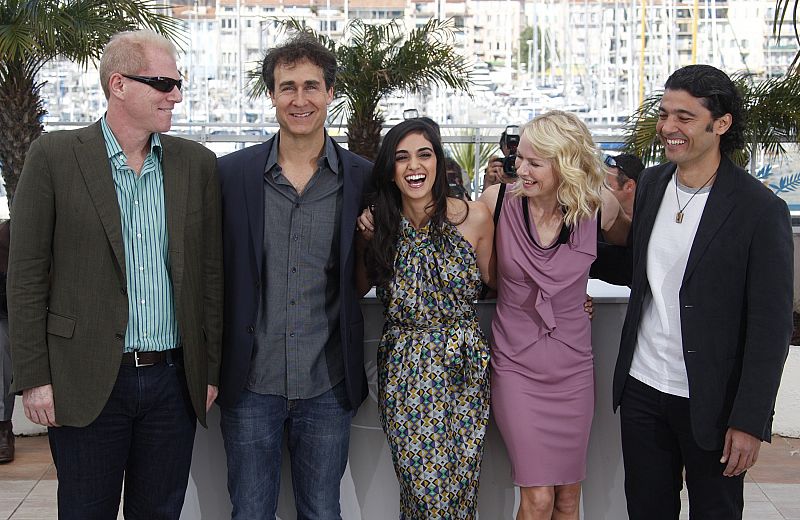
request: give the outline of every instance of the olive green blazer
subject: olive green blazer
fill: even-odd
[[[119,207],[99,121],[83,129],[47,133],[35,141],[28,152],[12,206],[12,236],[9,262],[8,295],[13,374],[12,392],[52,383],[56,421],[61,425],[84,426],[96,419],[107,401],[119,372],[128,317],[125,258]],[[170,273],[184,357],[187,385],[198,420],[205,425],[205,404],[208,384],[218,385],[221,340],[223,286],[220,197],[215,155],[200,144],[161,134]]]

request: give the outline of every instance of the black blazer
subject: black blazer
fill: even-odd
[[[223,206],[223,242],[225,285],[222,363],[218,403],[222,406],[234,406],[247,381],[251,362],[259,301],[263,256],[264,205],[263,186],[266,163],[275,139],[262,144],[246,148],[223,157],[218,160]],[[369,183],[372,167],[370,162],[336,145],[344,178],[341,222],[340,227],[340,326],[346,387],[351,408],[356,409],[367,395],[363,350],[363,319],[355,286],[354,270],[355,266],[354,236],[356,220],[362,208],[363,194]]]
[[[770,441],[773,410],[792,330],[793,282],[793,242],[789,212],[785,203],[757,180],[723,156],[691,249],[679,294],[683,351],[689,383],[691,425],[696,442],[706,450],[721,449],[728,426],[739,429],[766,441]],[[648,244],[659,207],[676,169],[675,164],[667,163],[644,171],[637,186],[633,221],[629,246],[632,256],[631,293],[613,381],[613,401],[615,409],[619,404],[634,353],[644,302],[650,291],[646,270]]]

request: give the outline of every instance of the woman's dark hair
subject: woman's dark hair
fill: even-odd
[[[710,111],[715,120],[729,113],[732,117],[731,127],[720,138],[720,150],[723,154],[728,155],[735,150],[744,148],[744,133],[745,123],[742,96],[735,84],[723,71],[708,65],[689,65],[675,71],[667,80],[664,86],[665,90],[682,90],[701,100],[702,104]]]
[[[365,261],[368,277],[373,284],[379,286],[389,282],[393,276],[396,251],[395,244],[399,234],[402,204],[400,192],[394,181],[395,171],[395,155],[399,142],[408,135],[415,133],[421,134],[431,143],[436,159],[436,175],[432,190],[432,201],[426,209],[430,219],[429,229],[433,240],[441,238],[442,226],[447,220],[447,206],[448,186],[445,165],[445,155],[439,134],[429,123],[419,118],[413,118],[402,122],[390,129],[383,139],[375,161],[372,175],[376,191],[369,198],[373,204],[374,234],[366,250]]]
[[[448,195],[451,197],[463,200],[468,200],[469,197],[463,182],[463,173],[461,167],[456,160],[451,157],[447,157],[445,161],[446,171],[449,190]]]
[[[334,86],[337,69],[336,55],[311,34],[306,32],[300,32],[282,45],[271,48],[267,51],[262,64],[262,79],[269,93],[274,93],[275,85],[275,77],[274,73],[277,66],[287,65],[292,66],[301,61],[306,60],[322,69],[326,91]]]

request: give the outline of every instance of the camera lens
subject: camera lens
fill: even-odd
[[[511,177],[515,177],[517,176],[515,164],[516,160],[516,154],[510,154],[503,159],[503,169],[504,175]]]

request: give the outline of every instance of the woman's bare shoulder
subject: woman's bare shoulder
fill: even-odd
[[[496,184],[486,188],[486,189],[481,195],[478,199],[477,202],[484,205],[489,212],[490,216],[492,216],[496,205],[499,194],[500,184]]]
[[[468,202],[469,209],[469,213],[467,220],[479,226],[491,221],[492,221],[492,214],[487,205],[479,201],[475,201],[473,202]]]

